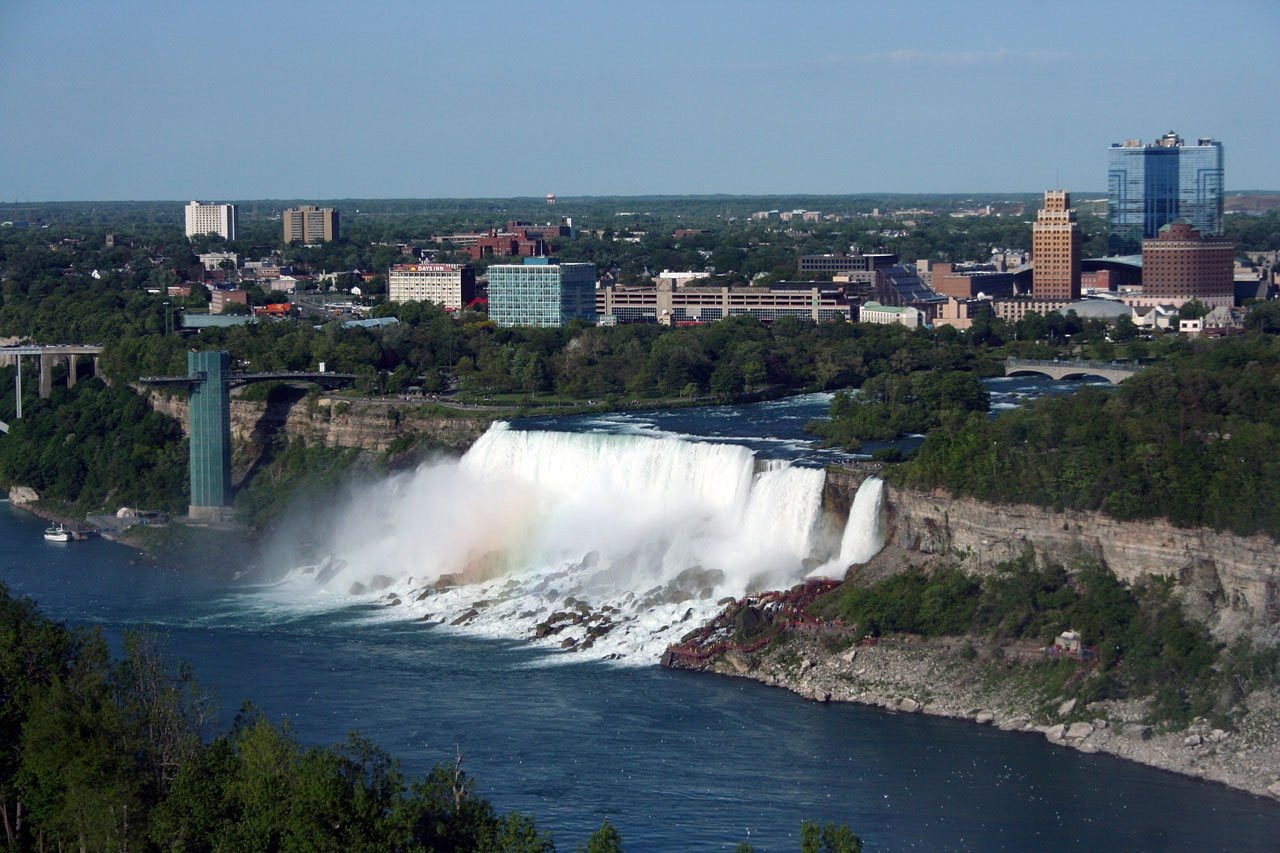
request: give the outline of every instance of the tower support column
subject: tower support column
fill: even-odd
[[[212,351],[193,351],[188,353],[188,376],[195,380],[190,385],[189,408],[189,441],[191,498],[189,514],[193,520],[221,521],[229,508],[232,490],[231,485],[230,409],[228,379],[230,360],[228,352]]]

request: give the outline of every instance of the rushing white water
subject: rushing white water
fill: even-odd
[[[758,462],[750,450],[736,445],[617,434],[521,431],[496,423],[459,462],[437,462],[384,482],[357,497],[334,530],[331,559],[296,571],[275,589],[306,606],[323,607],[364,600],[383,603],[377,618],[415,618],[450,625],[454,630],[570,648],[590,656],[653,663],[668,644],[719,610],[723,598],[795,584],[815,565],[836,566],[848,549],[832,560],[839,531],[829,529],[821,507],[824,471],[780,462]],[[864,499],[865,484],[855,501],[855,516],[877,522],[879,493]],[[862,554],[878,534],[870,533],[857,553]],[[852,521],[843,534],[851,542]]]
[[[883,496],[883,481],[875,477],[868,477],[860,486],[850,510],[849,519],[842,536],[839,559],[845,566],[866,562],[883,548],[884,536],[882,510]]]

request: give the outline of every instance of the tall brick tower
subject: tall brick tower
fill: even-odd
[[[1033,226],[1032,260],[1033,264],[1032,293],[1033,297],[1071,301],[1079,299],[1080,295],[1082,236],[1075,211],[1070,208],[1070,194],[1062,190],[1045,191],[1043,206]]]

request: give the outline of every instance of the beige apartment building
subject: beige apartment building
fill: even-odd
[[[285,210],[282,216],[284,243],[299,242],[306,244],[314,244],[336,240],[339,236],[339,212],[331,208],[320,208],[310,205],[304,205],[300,207]]]

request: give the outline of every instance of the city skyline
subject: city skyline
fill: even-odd
[[[1154,138],[1169,130],[1221,140],[1227,149],[1226,191],[1280,189],[1280,169],[1269,147],[1280,131],[1280,118],[1269,108],[1277,76],[1248,45],[1280,34],[1280,4],[1259,0],[1114,4],[1082,2],[1067,17],[1000,1],[976,10],[934,0],[894,9],[829,2],[660,3],[604,8],[574,1],[539,7],[535,18],[503,5],[380,3],[358,8],[330,2],[174,7],[156,2],[43,4],[18,0],[0,12],[0,200],[453,198],[642,195],[841,195],[871,193],[1033,193],[1054,185],[1092,194],[1107,186],[1106,146],[1119,139]],[[302,60],[319,74],[280,90]],[[305,158],[295,154],[302,133],[315,138]]]

